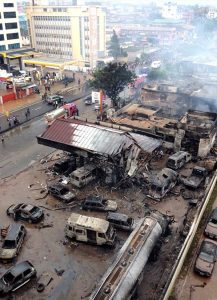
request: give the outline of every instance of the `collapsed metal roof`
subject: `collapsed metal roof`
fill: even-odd
[[[136,145],[144,151],[150,153],[161,145],[161,141],[153,138],[137,134],[131,133],[126,132],[121,130],[112,128],[89,123],[80,120],[72,119],[57,119],[42,135],[37,137],[38,143],[41,144],[68,151],[75,149],[75,148],[84,150],[90,152],[97,153],[103,155],[114,156],[118,154],[123,150],[129,149],[128,148],[133,145]]]

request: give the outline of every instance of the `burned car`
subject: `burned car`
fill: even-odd
[[[48,192],[53,196],[61,200],[62,200],[67,203],[72,201],[75,197],[75,194],[72,192],[65,186],[61,184],[57,183],[54,184],[49,186],[48,187]]]
[[[197,258],[195,262],[194,270],[198,273],[203,276],[210,277],[212,274],[216,260],[217,254],[217,244],[213,241],[206,239],[202,242],[202,243],[199,250]]]
[[[43,209],[37,206],[35,206],[31,204],[19,203],[21,204],[14,204],[10,206],[7,210],[7,215],[11,217],[16,221],[17,220],[21,220],[26,221],[30,223],[35,223],[39,222],[43,219],[44,215]]]
[[[205,231],[204,231],[206,236],[208,236],[208,237],[213,239],[217,239],[217,208],[214,208],[208,220],[208,222],[206,226]]]
[[[68,175],[76,169],[76,159],[75,157],[71,157],[69,158],[64,158],[57,161],[53,166],[53,171],[59,174],[63,174]]]
[[[160,173],[158,173],[155,177],[151,178],[150,179],[151,186],[150,186],[148,195],[147,196],[155,200],[159,201],[176,185],[178,176],[177,172],[174,171],[174,170],[167,168],[163,168]]]
[[[192,171],[191,175],[188,177],[186,177],[182,175],[179,178],[180,182],[184,184],[186,186],[190,188],[195,189],[201,186],[202,183],[205,179],[208,173],[206,169],[207,168],[196,166],[195,166]]]
[[[126,214],[110,212],[107,215],[106,220],[115,227],[115,228],[124,230],[128,231],[132,231],[134,227],[134,220],[133,218],[126,215]]]
[[[17,264],[8,270],[0,279],[0,295],[4,295],[10,292],[13,292],[29,282],[30,280],[36,276],[36,270],[32,264],[28,261],[24,261]]]
[[[115,201],[104,199],[103,197],[99,196],[89,195],[82,203],[82,204],[81,208],[84,210],[88,210],[105,211],[116,211],[117,209],[117,204]]]
[[[6,262],[10,261],[17,256],[21,249],[22,243],[23,245],[24,238],[26,234],[26,230],[24,226],[23,225],[15,224],[11,224],[8,229],[7,234],[0,250],[0,260],[4,262]]]

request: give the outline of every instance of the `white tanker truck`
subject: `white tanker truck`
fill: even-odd
[[[143,270],[154,247],[157,243],[162,235],[166,230],[168,226],[168,218],[156,211],[140,220],[136,227],[120,250],[117,257],[111,266],[104,275],[96,288],[90,296],[89,300],[127,300],[132,298],[137,286],[142,279]]]

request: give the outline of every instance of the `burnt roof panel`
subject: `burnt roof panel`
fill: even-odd
[[[74,120],[61,120],[57,120],[39,137],[40,141],[44,140],[51,141],[87,150],[88,151],[92,151],[97,153],[101,153],[109,155],[115,155],[119,153],[126,144],[129,146],[133,143],[129,137],[125,135],[123,131],[119,130],[115,130],[111,128],[104,127],[93,124],[83,123],[74,122]]]

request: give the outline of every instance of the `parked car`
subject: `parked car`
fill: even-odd
[[[64,99],[64,98],[63,96],[55,95],[48,95],[45,101],[49,104],[53,104],[57,103],[59,104],[63,103]]]
[[[129,231],[133,230],[134,224],[134,220],[133,218],[121,213],[108,212],[106,219],[110,223],[116,228],[125,230]]]
[[[63,80],[63,82],[64,84],[74,82],[74,78],[72,77],[65,77]]]
[[[196,259],[194,268],[195,272],[199,273],[200,275],[209,277],[211,276],[213,271],[217,253],[217,244],[213,241],[206,239],[202,242],[202,243],[199,250],[198,255]]]
[[[205,229],[205,235],[209,237],[209,238],[216,239],[217,239],[217,208],[214,208],[208,220],[208,222]]]
[[[0,279],[0,295],[4,295],[10,292],[14,292],[15,291],[27,283],[36,276],[37,272],[33,265],[28,261],[24,261],[17,264],[4,273],[4,274]]]
[[[90,96],[88,96],[84,98],[85,105],[91,105],[92,103],[92,97]]]
[[[8,229],[7,234],[0,250],[0,260],[4,261],[2,262],[6,262],[10,261],[17,256],[21,249],[22,243],[23,245],[24,238],[26,234],[26,230],[24,226],[19,224],[11,224]]]
[[[82,203],[82,209],[86,210],[90,210],[107,211],[116,211],[117,209],[117,203],[114,201],[105,199],[100,196],[89,195]]]
[[[48,192],[53,196],[62,200],[67,203],[72,201],[75,197],[75,194],[70,191],[67,187],[61,184],[57,183],[54,184],[48,187]]]
[[[94,110],[97,111],[101,110],[100,109],[100,104],[98,103],[97,102],[94,106]],[[102,107],[104,109],[108,107],[107,103],[103,102]]]
[[[19,203],[21,204],[14,204],[10,206],[7,210],[7,215],[11,217],[15,220],[22,220],[26,221],[30,223],[35,223],[39,222],[43,219],[44,215],[43,209],[37,206],[35,206],[31,204]]]

